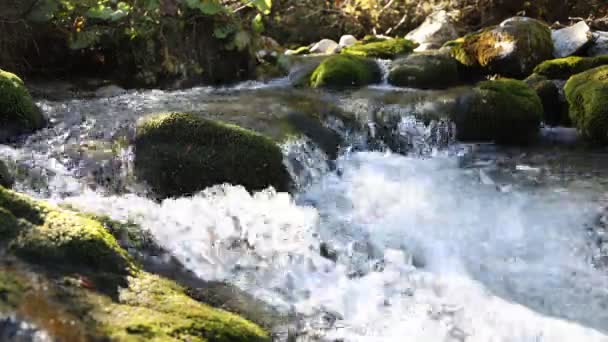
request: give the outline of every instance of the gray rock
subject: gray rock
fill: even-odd
[[[446,42],[455,39],[459,36],[455,23],[450,14],[444,10],[443,10],[430,14],[420,26],[407,34],[406,38],[421,44],[415,51],[425,51],[431,49],[439,48]]]
[[[95,92],[95,97],[113,97],[125,94],[127,92],[125,89],[115,85],[109,85],[97,89]]]
[[[340,38],[339,45],[342,48],[351,46],[357,43],[358,40],[352,35],[344,35]]]
[[[336,42],[330,39],[322,39],[322,40],[314,44],[312,48],[310,50],[311,53],[324,54],[332,54],[338,51],[339,49],[339,44]]]
[[[608,54],[608,32],[598,31],[593,33],[593,43],[587,52],[587,55],[591,57]]]
[[[552,32],[552,38],[554,45],[554,56],[558,58],[568,57],[578,52],[592,42],[592,35],[589,26],[583,21],[565,28],[553,31]]]

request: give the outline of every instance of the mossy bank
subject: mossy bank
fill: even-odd
[[[2,246],[8,253],[0,265],[0,312],[15,314],[22,319],[32,322],[53,334],[60,340],[160,341],[270,341],[268,333],[256,325],[234,314],[202,304],[189,297],[186,289],[169,280],[145,272],[132,260],[100,222],[66,209],[57,208],[0,187],[0,219],[2,230]],[[57,329],[58,324],[67,320],[71,322],[70,329]]]
[[[0,69],[0,142],[5,142],[21,134],[30,133],[43,127],[46,122],[41,112],[36,106],[23,81],[16,75]]]

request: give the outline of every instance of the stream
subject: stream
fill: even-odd
[[[201,280],[228,282],[294,318],[288,332],[277,332],[277,340],[303,341],[507,341],[511,342],[568,341],[608,341],[608,238],[594,228],[600,211],[608,204],[608,155],[563,147],[501,148],[487,144],[459,144],[454,141],[453,127],[439,117],[421,121],[415,114],[443,112],[452,102],[451,92],[426,92],[378,86],[340,93],[293,89],[282,79],[268,84],[248,83],[229,88],[203,87],[177,91],[130,91],[111,98],[81,98],[37,101],[52,125],[16,145],[0,146],[0,154],[11,161],[10,166],[17,175],[16,190],[57,203],[139,224]],[[169,111],[194,111],[277,136],[275,120],[294,114],[305,115],[321,110],[322,125],[339,136],[342,142],[330,153],[313,137],[287,140],[284,144],[285,160],[299,188],[292,193],[276,193],[272,188],[252,195],[240,186],[218,185],[191,197],[155,201],[148,198],[146,189],[131,176],[132,151],[127,142],[133,137],[134,123],[145,114]]]

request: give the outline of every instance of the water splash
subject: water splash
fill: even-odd
[[[243,188],[227,186],[213,188],[195,196],[156,203],[133,195],[107,198],[92,193],[66,200],[71,204],[84,209],[139,223],[151,232],[188,267],[204,279],[224,279],[284,310],[296,312],[302,319],[299,325],[301,340],[400,341],[608,341],[608,277],[588,263],[592,253],[582,223],[593,216],[595,208],[583,193],[577,195],[547,190],[500,192],[479,182],[477,170],[460,170],[457,158],[418,159],[383,153],[351,153],[339,159],[336,172],[329,173],[294,198],[268,190],[251,196]]]

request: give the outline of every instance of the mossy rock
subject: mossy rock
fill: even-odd
[[[0,69],[0,142],[4,142],[18,135],[32,132],[45,126],[46,122],[40,110],[36,107],[30,94],[21,79],[13,74]]]
[[[1,160],[0,161],[0,186],[7,188],[11,188],[14,184],[14,178],[10,172],[6,164],[6,163]]]
[[[293,55],[306,55],[311,53],[310,48],[309,46],[302,46],[294,50],[289,54]]]
[[[608,66],[601,66],[570,77],[565,86],[566,97],[569,104],[569,115],[574,125],[579,131],[582,136],[593,143],[604,144],[608,143]]]
[[[242,185],[250,191],[261,190],[271,186],[280,191],[285,191],[289,189],[290,178],[283,164],[282,150],[269,137],[227,123],[205,119],[195,114],[177,113],[166,113],[146,117],[138,123],[135,141],[135,171],[138,178],[148,184],[157,195],[164,198],[191,194],[217,184],[228,183]]]
[[[543,122],[550,126],[570,126],[571,122],[568,115],[568,106],[557,82],[552,80],[543,79],[543,76],[534,76],[526,79],[525,81],[531,88],[535,90],[543,105]]]
[[[542,103],[535,91],[522,81],[510,79],[500,79],[480,82],[472,92],[462,97],[459,102],[458,108],[452,116],[457,128],[457,138],[462,141],[493,141],[500,144],[526,144],[531,142],[537,137],[543,112]]]
[[[574,75],[599,66],[608,65],[608,54],[595,57],[584,57],[574,56],[563,58],[549,60],[540,64],[534,69],[534,73],[544,76],[550,79],[557,79],[566,80]]]
[[[189,296],[186,289],[167,279],[142,271],[127,255],[112,235],[96,220],[66,209],[57,208],[0,187],[0,238],[9,254],[5,254],[0,262],[0,312],[17,313],[23,319],[39,324],[59,340],[82,340],[73,338],[77,326],[86,332],[86,340],[141,341],[261,342],[270,340],[268,332],[237,315],[200,303]],[[68,329],[57,329],[59,323],[51,324],[53,320],[70,322]],[[120,281],[107,281],[114,278]]]
[[[377,40],[369,42],[364,41],[343,49],[342,54],[366,57],[372,58],[393,59],[397,57],[411,53],[418,45],[418,44],[410,40],[402,38],[393,38],[391,39]]]
[[[452,86],[457,83],[459,78],[458,63],[449,55],[444,53],[433,51],[435,52],[428,52],[414,53],[402,59],[396,60],[390,70],[388,78],[389,83],[396,86],[430,89],[442,89]]]
[[[445,47],[450,48],[453,56],[461,63],[470,68],[482,70],[485,74],[498,74],[509,77],[526,77],[540,63],[553,57],[553,44],[549,27],[538,20],[522,17],[514,17],[503,22],[497,26],[486,28],[453,41],[446,43]]]
[[[327,58],[315,69],[310,77],[309,82],[311,87],[316,88],[326,87],[327,88],[339,88],[358,87],[380,82],[382,78],[382,73],[375,61],[363,57],[348,55],[336,55]]]

